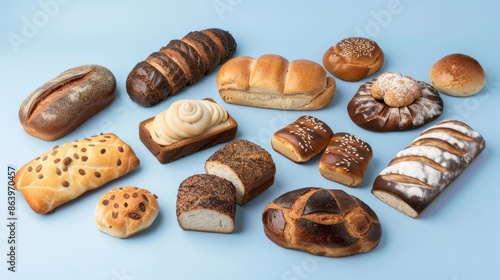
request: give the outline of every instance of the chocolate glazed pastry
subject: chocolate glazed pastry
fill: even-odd
[[[362,85],[349,103],[347,108],[349,116],[355,124],[365,129],[373,131],[402,131],[417,128],[439,117],[443,110],[443,102],[437,90],[427,83],[420,81],[415,81],[421,92],[421,96],[408,105],[399,106],[390,106],[383,100],[375,98],[372,94],[372,86],[377,82],[377,78]]]
[[[220,29],[212,28],[199,31],[194,31],[189,33],[180,40],[172,40],[158,51],[151,54],[143,61],[139,62],[133,69],[127,77],[126,86],[127,91],[131,99],[141,105],[147,107],[152,106],[164,100],[169,96],[173,95],[185,88],[186,86],[191,85],[210,72],[218,65],[224,62],[234,55],[237,47],[237,43],[229,32]]]

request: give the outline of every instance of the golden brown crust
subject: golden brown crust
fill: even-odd
[[[112,133],[108,133],[82,139],[57,146],[27,163],[19,169],[14,180],[16,187],[24,197],[28,204],[36,213],[43,214],[53,211],[57,207],[76,198],[86,192],[99,187],[110,181],[122,176],[135,169],[140,163],[132,148]]]
[[[486,83],[486,75],[480,63],[475,59],[467,55],[455,53],[446,56],[434,63],[429,72],[429,77],[432,85],[439,91],[446,94],[454,96],[469,96],[479,93]]]
[[[27,97],[20,106],[19,113],[19,119],[25,131],[29,134],[44,140],[51,141],[56,140],[64,136],[78,127],[113,101],[116,89],[116,81],[114,76],[107,68],[97,65],[83,65],[66,70],[38,88]]]
[[[362,181],[366,170],[372,158],[373,154],[372,148],[368,143],[356,136],[348,133],[335,133],[331,139],[327,147],[320,160],[319,167],[318,167],[321,175],[330,180],[352,187],[358,186]]]
[[[95,220],[97,228],[103,232],[119,238],[127,238],[149,228],[156,218],[159,212],[159,206],[156,195],[152,194],[150,191],[133,186],[125,186],[112,189],[101,196],[96,206],[95,213]]]
[[[275,132],[272,137],[271,142],[273,149],[284,156],[293,161],[299,163],[307,162],[312,158],[321,153],[327,146],[333,134],[333,132],[327,124],[317,118],[307,115],[300,117],[295,121],[283,128]]]
[[[317,187],[294,190],[286,193],[277,198],[264,209],[262,219],[266,236],[275,243],[283,247],[304,251],[312,254],[333,257],[342,257],[371,251],[379,244],[382,233],[381,226],[377,216],[373,210],[363,202],[355,197],[350,195],[341,190],[325,189]]]
[[[331,74],[345,81],[358,81],[371,75],[380,70],[384,62],[384,54],[382,50],[375,41],[366,38],[356,37],[351,37],[339,41],[336,45],[329,48],[325,53],[323,57],[323,65]]]
[[[277,55],[267,54],[256,59],[246,56],[242,56],[231,59],[220,68],[216,79],[218,89],[222,99],[226,102],[236,104],[250,106],[288,110],[316,110],[324,108],[329,105],[334,96],[336,85],[335,80],[328,76],[324,68],[320,65],[312,61],[302,59],[289,62],[286,58]]]

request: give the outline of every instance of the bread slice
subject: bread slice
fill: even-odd
[[[211,128],[199,135],[191,138],[187,138],[178,142],[166,146],[158,144],[152,139],[150,132],[150,127],[153,123],[154,117],[142,121],[139,125],[139,136],[141,141],[158,160],[162,164],[168,163],[176,160],[180,158],[211,147],[220,143],[227,142],[235,138],[237,131],[238,125],[235,119],[228,114],[228,119],[225,121]],[[206,100],[214,101],[211,99],[207,98]]]
[[[230,142],[213,154],[205,163],[205,170],[207,174],[212,174],[226,179],[232,183],[236,189],[236,200],[238,205],[243,205],[250,200],[268,188],[273,184],[276,171],[276,167],[271,155],[263,148],[249,141],[241,139],[237,139]]]
[[[185,230],[220,233],[232,233],[235,228],[236,194],[235,187],[229,181],[214,175],[204,174],[198,174],[189,177],[182,182],[178,190],[176,209],[177,219],[180,227]]]

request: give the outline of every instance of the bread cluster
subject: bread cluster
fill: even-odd
[[[242,206],[273,185],[276,172],[276,167],[271,154],[255,143],[242,139],[236,139],[226,144],[207,159],[204,166],[206,174],[197,174],[189,177],[182,182],[178,190],[176,206],[177,219],[180,227],[185,230],[189,230],[219,233],[232,233],[235,229],[235,217],[236,205]]]
[[[265,54],[255,58],[244,55],[230,59],[236,52],[236,41],[229,32],[214,28],[189,33],[180,40],[173,40],[134,66],[125,82],[129,97],[140,105],[148,107],[157,104],[196,82],[222,64],[215,78],[218,93],[225,103],[271,109],[298,111],[327,109],[335,95],[337,83],[329,73],[343,81],[356,82],[373,75],[383,67],[385,55],[379,45],[371,39],[356,37],[343,39],[323,53],[323,65],[307,59],[289,60],[277,54]],[[179,226],[184,230],[231,234],[236,228],[236,211],[275,184],[276,166],[272,154],[259,145],[244,139],[236,139],[238,124],[223,106],[209,97],[201,100],[187,99],[175,100],[161,112],[139,123],[139,139],[158,161],[164,164],[223,143],[204,163],[205,174],[193,174],[181,182],[177,191],[176,215]],[[381,241],[381,224],[374,210],[362,201],[340,189],[325,189],[321,187],[304,187],[285,192],[266,206],[261,216],[265,235],[277,245],[323,256],[340,257],[372,251]],[[444,102],[439,93],[464,97],[479,93],[485,84],[485,73],[478,61],[467,55],[451,54],[437,61],[429,71],[430,84],[396,72],[384,72],[362,84],[347,105],[347,113],[354,123],[364,129],[377,132],[402,131],[419,128],[439,118],[444,110]],[[372,194],[387,204],[415,219],[481,154],[486,144],[482,135],[460,120],[446,120],[428,128],[394,157],[375,179],[372,186]],[[139,166],[140,161],[132,148],[113,133],[105,133],[58,145],[33,159],[20,168],[14,180],[17,189],[34,212],[44,214],[52,212],[58,207],[131,172]],[[67,70],[44,84],[28,96],[19,109],[19,119],[25,132],[44,140],[54,141],[71,132],[112,102],[117,87],[115,78],[109,70],[99,65],[84,65]],[[273,150],[294,163],[304,164],[319,156],[318,173],[326,179],[342,186],[355,187],[362,183],[374,154],[369,142],[349,132],[336,132],[325,122],[307,113],[274,133],[270,140]],[[151,227],[159,213],[158,197],[150,191],[136,186],[124,186],[110,189],[100,197],[93,212],[98,230],[119,238],[127,238]]]

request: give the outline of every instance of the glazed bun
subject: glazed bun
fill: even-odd
[[[463,54],[455,53],[446,56],[436,62],[430,69],[429,76],[431,83],[437,90],[445,94],[453,96],[470,96],[476,94],[484,87],[486,80],[485,72],[477,60],[469,56]]]
[[[384,54],[382,50],[375,41],[366,38],[358,37],[351,37],[339,41],[336,45],[329,48],[325,53],[323,57],[323,65],[330,73],[340,79],[347,81],[358,81],[371,75],[380,70],[384,62]]]

